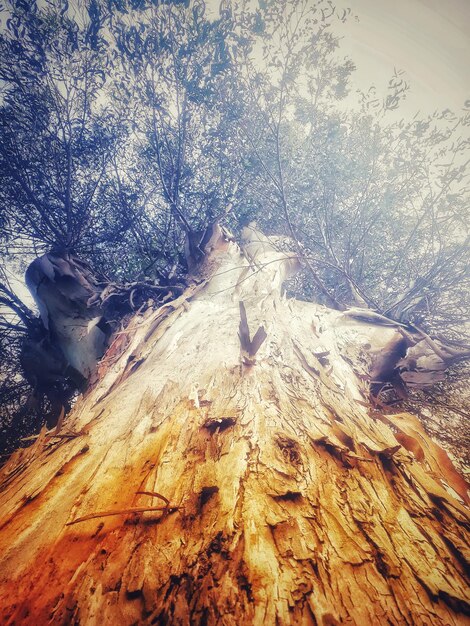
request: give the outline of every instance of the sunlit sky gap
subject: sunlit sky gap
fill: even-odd
[[[340,54],[350,56],[358,68],[351,78],[352,89],[364,89],[375,83],[378,93],[385,92],[389,79],[395,69],[405,71],[404,77],[411,87],[405,102],[401,104],[397,114],[401,117],[412,117],[419,110],[423,115],[445,107],[458,111],[470,96],[470,0],[464,0],[350,0],[339,0],[333,3],[338,7],[351,8],[359,19],[348,19],[345,24],[335,23],[334,31],[342,36]],[[206,5],[214,16],[218,14],[220,0],[209,0]]]

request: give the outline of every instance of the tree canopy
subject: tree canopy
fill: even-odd
[[[89,0],[28,2],[9,0],[3,9],[4,28],[0,37],[1,140],[0,241],[3,263],[0,291],[0,352],[5,368],[0,379],[3,429],[20,414],[23,434],[33,428],[52,398],[27,403],[35,382],[25,377],[21,363],[25,337],[46,338],[34,313],[18,298],[7,278],[44,252],[77,255],[94,267],[101,290],[111,283],[124,296],[140,285],[121,315],[164,293],[163,287],[184,285],[189,257],[198,257],[206,230],[217,221],[237,235],[243,226],[254,221],[282,247],[282,237],[290,237],[304,269],[288,286],[290,292],[337,308],[368,307],[403,324],[411,324],[449,341],[461,341],[469,322],[468,156],[470,113],[469,102],[459,112],[445,111],[401,121],[397,113],[409,87],[398,70],[390,78],[388,92],[379,97],[374,89],[350,94],[354,61],[343,56],[335,26],[354,17],[326,0],[223,0],[217,12],[203,1]]]

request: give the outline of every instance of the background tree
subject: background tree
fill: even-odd
[[[35,242],[41,246],[71,248],[85,244],[84,238],[91,220],[99,238],[100,225],[108,217],[102,202],[98,212],[97,202],[109,162],[113,154],[119,134],[109,110],[98,102],[106,79],[107,63],[103,41],[98,38],[99,18],[93,12],[93,4],[85,11],[77,4],[77,15],[70,17],[66,4],[59,13],[60,4],[50,2],[40,10],[34,2],[27,7],[22,3],[13,3],[6,24],[6,33],[2,36],[1,55],[3,89],[2,124],[2,203],[8,217],[8,243],[11,247],[19,237],[30,246]]]

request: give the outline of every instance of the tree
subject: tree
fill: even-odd
[[[377,623],[377,619],[395,624],[456,623],[468,608],[463,566],[467,509],[458,500],[467,497],[465,482],[411,414],[389,414],[369,408],[364,376],[375,355],[394,339],[398,326],[378,326],[314,304],[282,298],[280,281],[299,265],[295,255],[280,255],[259,232],[246,229],[243,252],[216,228],[193,284],[179,298],[132,320],[119,347],[117,338],[99,368],[99,381],[79,403],[60,433],[41,433],[32,447],[16,453],[2,471],[2,603],[5,623],[194,623],[219,624]]]
[[[464,568],[468,521],[468,485],[412,412],[414,398],[445,378],[445,370],[469,356],[463,338],[468,234],[463,210],[467,191],[463,161],[468,114],[458,118],[447,112],[407,123],[386,120],[407,89],[397,72],[382,103],[369,91],[358,108],[347,112],[336,105],[346,94],[353,63],[339,58],[333,20],[348,17],[328,3],[300,0],[222,5],[218,19],[207,18],[204,1],[191,2],[141,2],[10,5],[11,23],[2,40],[3,59],[21,72],[5,71],[6,93],[0,112],[8,130],[3,148],[5,248],[21,261],[18,240],[41,254],[28,267],[26,278],[40,313],[35,317],[3,280],[2,350],[13,358],[2,379],[7,417],[24,443],[1,468],[1,605],[6,623],[314,623],[460,623],[469,608]]]

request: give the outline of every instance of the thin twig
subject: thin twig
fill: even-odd
[[[66,523],[67,526],[86,521],[102,517],[104,517],[125,514],[129,514],[147,512],[171,512],[175,511],[179,509],[179,507],[173,506],[162,506],[160,507],[138,507],[125,509],[121,509],[112,511],[104,511],[91,514],[81,517]]]
[[[156,497],[164,501],[168,507],[170,504],[170,502],[166,497],[159,493],[154,491],[137,491],[136,493],[140,495],[148,495],[154,497]]]

